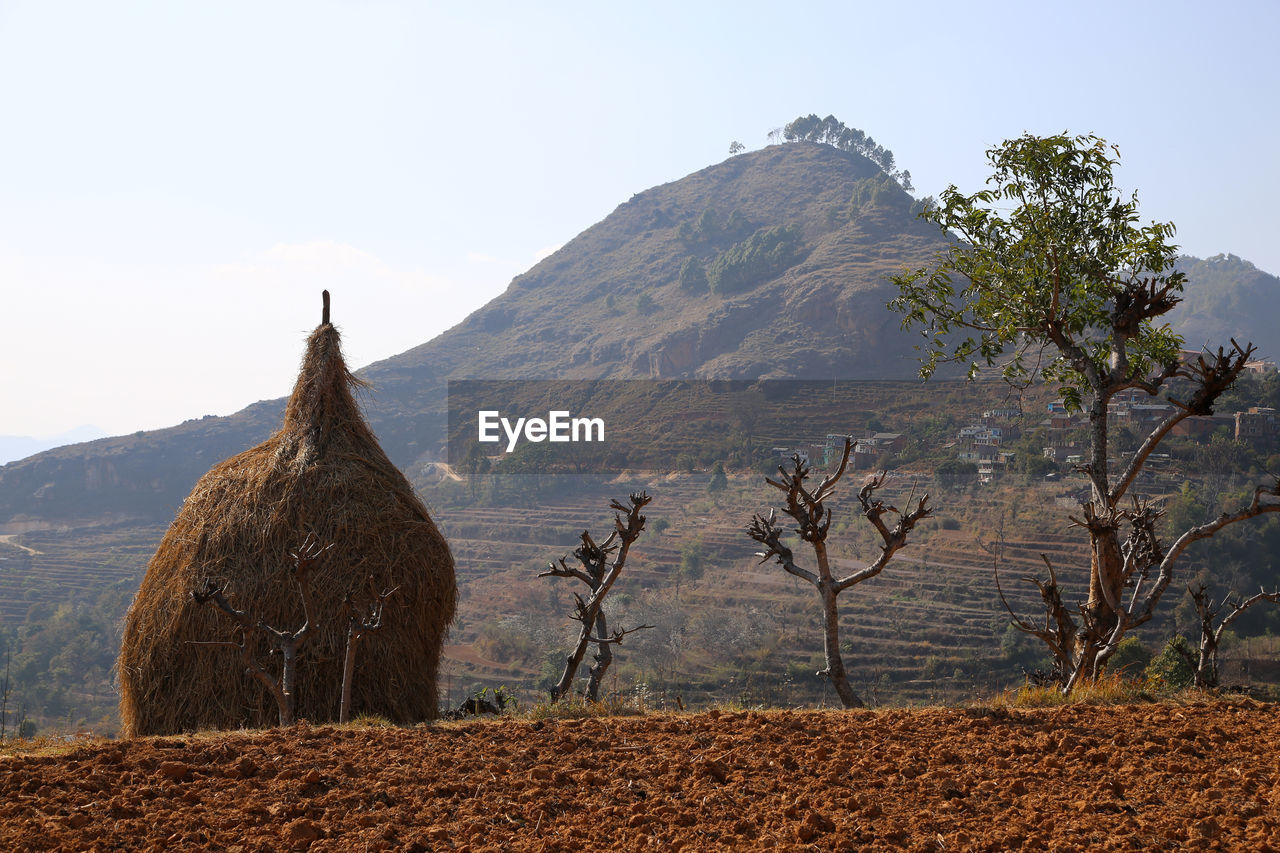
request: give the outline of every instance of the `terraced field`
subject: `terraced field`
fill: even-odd
[[[649,529],[637,543],[609,606],[612,626],[654,625],[626,638],[607,686],[616,693],[638,692],[653,707],[695,706],[721,699],[792,707],[833,703],[827,682],[814,674],[823,661],[815,591],[772,564],[761,565],[743,528],[771,497],[759,475],[734,474],[726,491],[709,496],[706,473],[656,477],[621,477],[614,483],[586,486],[535,505],[448,507],[434,511],[455,553],[461,602],[442,668],[442,697],[455,706],[478,688],[506,686],[533,700],[549,675],[558,675],[559,653],[571,633],[572,581],[536,577],[549,561],[570,553],[584,528],[604,538],[611,525],[608,501],[644,487],[652,496]],[[1039,595],[1022,577],[1044,573],[1044,556],[1052,561],[1070,596],[1082,591],[1089,557],[1082,538],[1065,527],[1063,500],[1078,483],[934,495],[935,514],[880,576],[844,592],[841,601],[845,657],[856,689],[874,704],[953,701],[992,694],[1024,677],[1008,654],[1008,617],[998,599],[992,567],[998,564],[1005,596],[1017,611],[1037,614]],[[119,590],[122,609],[137,587],[162,526],[124,526],[31,531],[0,542],[0,617],[9,631],[23,625],[34,605],[92,601],[105,590]],[[850,493],[834,503],[833,554],[840,569],[860,566],[877,549]],[[1251,679],[1280,680],[1274,649],[1261,640],[1226,655],[1227,675],[1247,668]],[[883,495],[892,502],[904,502],[930,485],[905,473],[892,480]],[[1149,646],[1161,643],[1171,630],[1168,619],[1144,629]],[[681,570],[682,556],[696,541],[702,566]]]

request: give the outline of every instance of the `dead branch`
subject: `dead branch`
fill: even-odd
[[[1227,628],[1235,619],[1252,606],[1263,601],[1274,603],[1280,602],[1280,590],[1269,592],[1263,590],[1242,601],[1237,595],[1229,613],[1215,626],[1214,621],[1221,609],[1235,593],[1229,595],[1217,604],[1210,599],[1205,585],[1201,584],[1197,589],[1187,588],[1195,605],[1201,629],[1201,635],[1197,657],[1194,661],[1182,649],[1178,650],[1195,670],[1195,683],[1196,687],[1213,688],[1219,685],[1217,658],[1220,642]]]
[[[1195,390],[1185,402],[1170,396],[1166,397],[1176,410],[1149,433],[1129,461],[1113,488],[1106,492],[1110,504],[1115,505],[1123,497],[1154,450],[1175,426],[1187,417],[1212,414],[1215,400],[1235,381],[1256,350],[1252,342],[1242,347],[1232,338],[1230,351],[1220,347],[1215,355],[1204,353],[1198,356],[1194,364],[1187,366],[1176,365],[1162,373],[1159,380],[1146,385],[1130,382],[1127,387],[1141,387],[1154,395],[1167,379],[1178,376],[1191,380],[1195,385]],[[1121,385],[1111,391],[1121,390]]]
[[[656,626],[646,624],[637,626],[624,630],[614,630],[608,637],[591,637],[590,642],[600,645],[613,644],[620,645],[624,637],[629,634],[642,630],[651,629]]]
[[[315,611],[312,594],[311,577],[319,558],[331,548],[332,544],[322,547],[310,532],[302,544],[288,555],[295,561],[290,575],[298,586],[304,614],[303,625],[295,631],[275,628],[255,618],[246,610],[237,610],[226,600],[223,588],[207,578],[201,589],[192,591],[192,598],[197,604],[211,606],[234,620],[242,632],[242,641],[238,644],[248,672],[267,688],[277,703],[280,726],[293,724],[296,707],[296,672],[298,652],[310,632]],[[271,642],[273,652],[278,651],[282,659],[281,676],[277,681],[258,663],[253,650],[253,639],[265,635]]]

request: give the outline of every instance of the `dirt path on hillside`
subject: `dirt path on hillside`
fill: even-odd
[[[15,537],[22,534],[0,534],[0,543],[6,544],[24,551],[32,555],[40,555],[42,552],[21,544],[17,542],[13,541]]]
[[[733,712],[536,722],[512,720],[445,724],[409,729],[298,726],[287,730],[109,742],[80,747],[64,755],[0,758],[0,850],[37,850],[418,851],[789,850],[1280,850],[1280,707],[1244,703],[1066,709],[1055,711],[924,710],[873,712]]]

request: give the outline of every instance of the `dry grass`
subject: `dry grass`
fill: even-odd
[[[385,607],[383,628],[360,642],[351,708],[355,714],[376,714],[401,723],[435,718],[437,711],[436,671],[443,638],[457,601],[453,560],[446,542],[400,471],[389,461],[362,416],[350,389],[358,383],[342,360],[338,331],[326,323],[313,332],[281,429],[262,444],[217,465],[197,483],[158,548],[127,617],[120,659],[121,717],[127,735],[163,734],[209,728],[261,727],[277,722],[275,702],[261,685],[245,674],[238,648],[207,643],[239,639],[229,618],[193,601],[190,593],[210,581],[223,586],[229,602],[275,628],[295,630],[303,624],[303,610],[289,555],[309,535],[333,548],[321,558],[311,579],[316,612],[298,665],[297,716],[318,723],[336,720],[347,622],[344,601],[349,594],[357,602],[394,587]]]
[[[70,735],[39,735],[29,738],[14,738],[0,741],[0,756],[26,756],[59,757],[82,747],[107,743],[110,738],[84,731],[80,731]]]
[[[1039,686],[1027,683],[999,694],[989,701],[992,708],[1051,708],[1077,704],[1090,705],[1119,705],[1158,702],[1171,702],[1181,704],[1191,702],[1214,701],[1220,698],[1215,692],[1190,688],[1174,690],[1161,684],[1158,678],[1129,679],[1120,673],[1110,673],[1095,680],[1082,679],[1075,687],[1070,695],[1064,695],[1055,685]]]

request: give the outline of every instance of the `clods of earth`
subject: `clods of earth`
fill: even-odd
[[[450,851],[905,850],[920,851],[1280,850],[1280,707],[1243,700],[1186,705],[1070,706],[1054,710],[926,709],[878,711],[746,711],[533,721],[518,719],[442,723],[411,728],[299,726],[276,730],[98,742],[0,758],[0,850]]]

